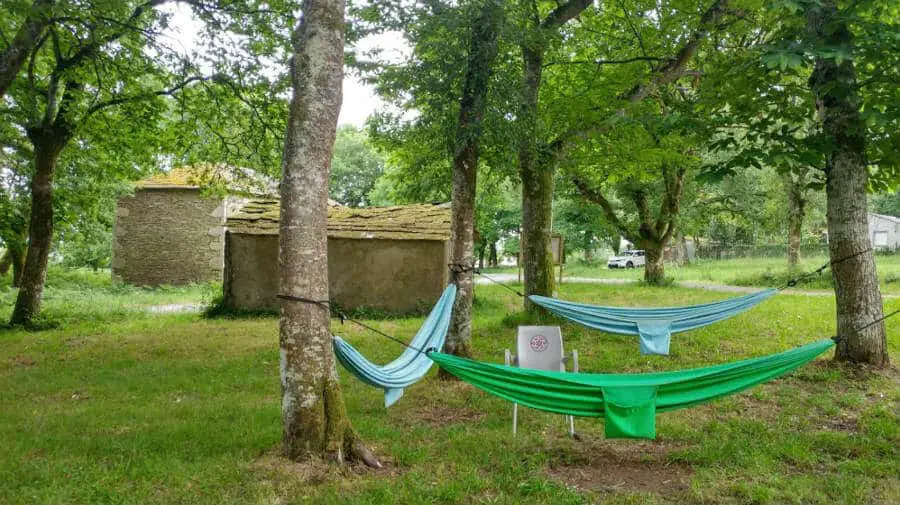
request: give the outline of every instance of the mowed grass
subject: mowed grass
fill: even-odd
[[[61,327],[41,332],[0,329],[0,504],[192,503],[203,504],[372,503],[609,504],[664,503],[900,503],[900,391],[896,370],[875,372],[832,364],[828,355],[782,379],[709,404],[659,415],[657,441],[605,440],[602,420],[576,420],[580,441],[567,438],[562,417],[521,409],[519,435],[510,434],[510,405],[461,383],[442,383],[433,372],[387,411],[381,393],[340,371],[348,413],[355,427],[387,464],[385,470],[341,469],[322,463],[291,464],[278,457],[281,432],[276,318],[205,320],[194,314],[148,314],[137,310],[128,314],[67,312]],[[635,337],[608,335],[563,323],[567,346],[579,350],[584,371],[629,372],[681,369],[773,353],[833,334],[834,306],[831,298],[780,295],[733,319],[673,337],[673,356],[640,356]],[[503,349],[512,346],[522,300],[498,286],[477,286],[473,343],[479,360],[502,362]],[[676,288],[564,284],[561,297],[617,305],[679,305],[727,298],[727,294]],[[398,345],[348,323],[333,322],[333,329],[373,359],[384,363],[400,352]],[[366,321],[391,334],[411,339],[422,318]],[[900,360],[900,317],[887,323],[892,360]],[[900,300],[886,300],[885,311],[900,308]],[[72,302],[59,311],[89,306]],[[133,292],[123,296],[133,302],[143,296]]]
[[[666,275],[676,281],[691,281],[730,285],[768,287],[778,287],[784,285],[787,280],[796,277],[798,273],[812,272],[829,260],[824,256],[802,257],[798,272],[789,272],[786,267],[786,259],[781,257],[763,258],[744,258],[717,260],[698,260],[689,265],[680,267],[672,263],[666,263]],[[564,278],[569,277],[610,278],[639,280],[643,278],[643,268],[607,270],[605,260],[590,264],[571,262],[564,267]],[[875,255],[876,266],[882,292],[888,294],[900,294],[900,253],[890,255]],[[826,270],[822,275],[805,279],[797,289],[824,290],[834,289],[830,271]],[[497,269],[485,269],[486,273],[494,272],[517,273],[515,268],[504,267]]]

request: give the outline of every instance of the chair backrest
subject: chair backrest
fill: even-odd
[[[523,368],[556,371],[565,371],[565,366],[562,360],[564,353],[562,337],[560,327],[556,326],[518,326],[517,349],[518,365]]]

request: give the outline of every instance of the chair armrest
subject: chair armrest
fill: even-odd
[[[512,354],[510,350],[509,349],[505,349],[504,354],[505,352],[505,365],[508,366],[517,365],[517,356]]]

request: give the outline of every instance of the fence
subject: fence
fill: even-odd
[[[724,259],[753,257],[774,258],[787,256],[787,244],[739,244],[707,243],[698,245],[696,249],[697,257],[703,259],[714,259],[719,260]],[[828,244],[802,244],[800,250],[801,256],[828,256]]]

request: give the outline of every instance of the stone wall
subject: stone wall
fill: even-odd
[[[203,197],[198,189],[186,188],[136,189],[135,195],[121,198],[117,204],[112,257],[112,272],[114,280],[137,285],[177,285],[221,279],[223,266],[224,228],[226,205],[222,197]],[[236,203],[229,202],[228,207],[235,207]]]
[[[429,309],[437,300],[448,283],[449,242],[433,240],[396,240],[328,238],[328,249],[330,299],[343,308],[369,307],[393,313],[423,312]],[[224,304],[228,307],[241,310],[272,310],[278,308],[278,235],[240,234],[229,232],[226,236],[224,285]]]

